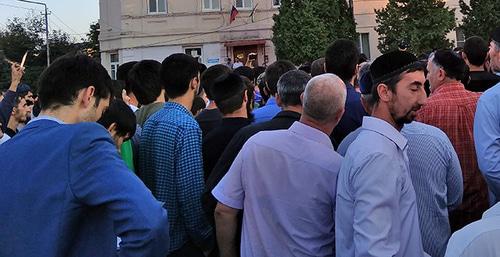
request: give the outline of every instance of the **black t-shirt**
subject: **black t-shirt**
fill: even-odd
[[[485,71],[472,71],[474,72],[470,72],[470,81],[465,87],[467,90],[475,92],[483,92],[500,82],[500,76],[498,76],[489,72]]]
[[[220,125],[222,121],[222,115],[218,109],[204,109],[195,118],[199,125],[202,131],[203,138],[212,130]]]
[[[206,136],[203,140],[202,148],[205,179],[206,180],[212,170],[225,149],[235,134],[242,128],[250,124],[252,122],[246,118],[223,118],[221,124],[206,135]]]

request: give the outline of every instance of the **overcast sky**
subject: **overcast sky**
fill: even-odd
[[[32,0],[34,1],[46,3],[50,13],[49,18],[49,29],[61,30],[66,32],[76,39],[84,37],[89,30],[90,23],[97,21],[99,16],[98,4],[98,0]],[[17,17],[23,18],[31,12],[33,12],[37,15],[42,14],[44,9],[42,5],[26,3],[16,0],[0,0],[0,27],[4,28],[8,20]]]

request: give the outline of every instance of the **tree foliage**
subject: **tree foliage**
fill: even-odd
[[[274,16],[273,36],[272,40],[275,46],[278,59],[287,59],[297,64],[308,61],[312,61],[324,55],[325,48],[332,42],[337,39],[342,38],[352,39],[356,38],[355,25],[351,10],[347,5],[347,1],[341,0],[282,0],[279,10],[279,14]]]
[[[36,81],[43,70],[46,66],[46,55],[45,27],[44,18],[40,15],[36,15],[32,13],[23,19],[18,18],[14,18],[8,21],[5,29],[0,30],[0,49],[4,51],[5,56],[11,60],[20,62],[26,51],[29,51],[25,65],[25,74],[21,82],[27,83],[36,89]],[[67,33],[58,30],[54,30],[49,33],[50,51],[50,58],[52,61],[59,57],[68,53],[74,53],[82,50],[82,44],[74,42]],[[7,89],[10,83],[10,66],[5,62],[1,61],[0,74],[0,89]]]
[[[466,38],[473,36],[479,36],[486,40],[490,39],[489,38],[489,34],[492,30],[500,25],[500,2],[497,0],[470,0],[469,6],[465,1],[461,0],[459,2],[461,12],[464,16],[462,25],[460,27],[463,31]]]
[[[452,42],[445,36],[454,29],[456,25],[455,15],[453,10],[445,6],[445,2],[441,0],[389,0],[387,5],[383,9],[375,10],[376,16],[376,21],[378,25],[375,29],[379,35],[379,50],[383,53],[397,49],[400,42],[405,41],[411,46],[408,50],[417,55],[428,52],[434,49],[452,47]]]

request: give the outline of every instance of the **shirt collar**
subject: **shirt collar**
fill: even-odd
[[[447,92],[461,90],[465,90],[465,88],[463,84],[459,82],[448,82],[450,83],[446,83],[438,87],[433,93],[434,94]]]
[[[53,116],[45,115],[39,115],[39,116],[29,121],[28,124],[29,124],[36,121],[43,120],[48,120],[56,122],[60,124],[66,124],[63,121]]]
[[[309,126],[305,124],[298,121],[295,121],[289,129],[292,132],[300,135],[311,140],[319,143],[324,145],[333,150],[334,149],[330,139],[325,133],[315,128]]]
[[[484,212],[483,217],[484,218],[489,218],[497,216],[500,216],[500,202],[496,204],[489,209]]]
[[[266,103],[266,107],[268,105],[276,105],[276,101],[274,97],[270,97]]]
[[[362,128],[376,132],[386,137],[390,140],[394,142],[401,150],[404,150],[407,145],[407,139],[395,128],[387,122],[381,119],[375,117],[363,116]]]

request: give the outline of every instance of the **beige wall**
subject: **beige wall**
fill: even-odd
[[[166,14],[148,14],[148,0],[100,0],[100,18],[101,30],[100,39],[103,63],[107,68],[109,64],[109,53],[119,52],[120,63],[127,61],[153,56],[160,60],[173,51],[181,51],[187,47],[201,47],[208,52],[206,58],[218,55],[221,60],[227,56],[232,57],[231,47],[225,47],[224,42],[237,40],[260,39],[267,39],[265,47],[259,47],[259,60],[264,60],[264,51],[271,62],[275,60],[273,44],[270,40],[272,36],[273,14],[277,13],[277,9],[272,6],[272,0],[253,0],[254,4],[259,3],[253,22],[249,16],[251,10],[239,10],[239,14],[233,23],[229,24],[229,15],[233,0],[221,0],[221,11],[205,11],[202,6],[203,0],[168,0],[168,10]],[[358,33],[369,33],[370,51],[372,59],[381,54],[377,48],[378,36],[374,29],[376,25],[374,9],[384,8],[388,0],[354,0],[354,7]],[[461,15],[458,9],[458,0],[448,0],[448,5],[456,10],[457,18],[461,19]],[[456,40],[455,31],[448,35],[450,39]]]

